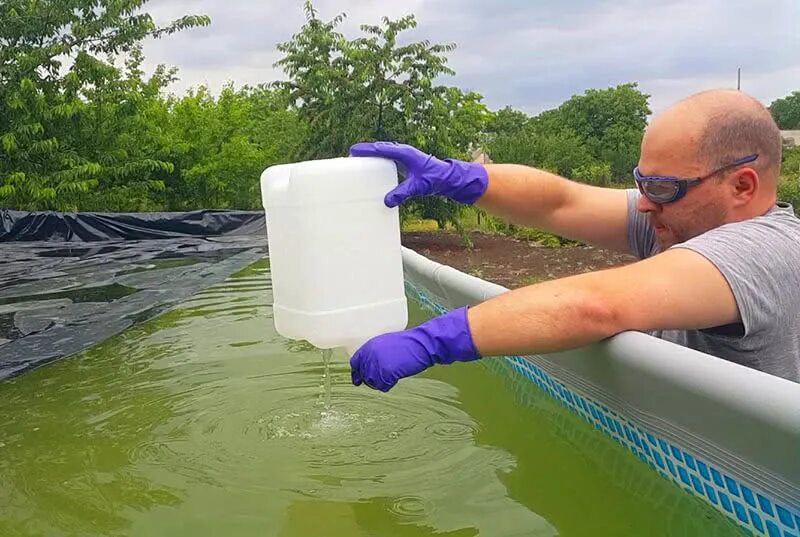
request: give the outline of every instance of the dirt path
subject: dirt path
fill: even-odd
[[[438,262],[450,265],[462,271],[510,288],[518,287],[541,281],[633,262],[634,257],[588,246],[576,247],[546,248],[536,242],[500,235],[477,233],[470,234],[475,246],[472,250],[465,248],[457,234],[450,232],[433,231],[403,233],[402,241],[404,245]]]

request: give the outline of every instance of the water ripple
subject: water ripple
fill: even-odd
[[[267,271],[257,271],[195,296],[176,309],[90,351],[78,359],[66,360],[23,379],[25,385],[6,389],[7,404],[24,411],[0,414],[5,431],[0,443],[5,464],[0,463],[0,484],[21,500],[39,494],[59,494],[65,508],[41,509],[27,499],[13,517],[29,521],[34,513],[47,530],[61,526],[63,520],[81,520],[68,531],[41,531],[51,533],[152,535],[152,527],[173,528],[193,521],[194,534],[220,534],[209,520],[227,526],[230,521],[254,520],[253,531],[277,534],[290,506],[307,499],[356,505],[379,497],[387,503],[379,511],[400,519],[438,527],[430,518],[444,501],[468,502],[490,482],[505,497],[496,475],[514,466],[513,458],[501,450],[475,444],[476,423],[461,408],[456,389],[445,383],[421,377],[406,380],[389,395],[351,384],[348,356],[335,352],[330,366],[331,399],[326,398],[322,352],[301,342],[290,342],[274,334]],[[159,527],[145,524],[128,532],[128,521],[161,516],[153,504],[175,505],[186,500],[185,511],[167,509]],[[486,514],[476,514],[475,526],[492,527],[496,506],[484,501]],[[515,504],[511,506],[536,524],[537,518]],[[447,517],[438,521],[444,531],[455,530]],[[17,479],[17,475],[43,476],[41,480]],[[100,530],[95,525],[100,518],[109,522]],[[90,483],[76,493],[79,483]]]
[[[459,440],[469,439],[473,437],[475,431],[474,424],[457,421],[442,421],[427,426],[426,431],[433,435],[442,439]]]
[[[420,519],[426,512],[426,507],[425,502],[422,498],[415,496],[405,496],[396,499],[391,506],[390,511],[397,515],[407,519]]]

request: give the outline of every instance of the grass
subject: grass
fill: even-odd
[[[403,232],[428,232],[437,231],[438,227],[436,221],[431,219],[410,219],[404,222],[403,221],[401,228]]]
[[[538,275],[532,275],[519,279],[519,285],[526,286],[540,283],[552,279],[544,276]]]

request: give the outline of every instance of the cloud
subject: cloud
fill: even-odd
[[[351,38],[359,34],[359,24],[377,24],[384,15],[394,18],[413,12],[419,27],[408,32],[405,38],[457,43],[457,48],[449,57],[457,76],[441,78],[441,82],[480,92],[492,109],[508,105],[534,113],[553,106],[586,89],[636,81],[651,97],[651,106],[656,112],[682,96],[708,87],[735,87],[737,67],[743,70],[743,89],[767,103],[800,87],[800,32],[796,31],[800,13],[800,3],[795,0],[768,0],[758,3],[747,0],[620,0],[614,1],[572,0],[487,2],[483,0],[413,0],[400,3],[383,0],[322,0],[315,2],[320,17],[327,19],[343,11],[348,15],[340,29]],[[272,66],[280,56],[274,45],[290,38],[305,20],[301,0],[233,0],[225,3],[218,0],[161,0],[148,5],[155,18],[162,23],[187,13],[204,13],[212,16],[212,25],[148,43],[145,51],[150,67],[162,62],[179,67],[181,79],[172,89],[178,93],[193,85],[205,83],[215,90],[227,81],[252,84],[283,78],[282,72]]]

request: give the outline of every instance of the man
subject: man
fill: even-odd
[[[781,136],[769,112],[756,100],[738,91],[717,90],[691,95],[654,118],[644,134],[639,165],[633,172],[639,190],[606,189],[573,182],[543,171],[519,165],[470,163],[437,159],[408,146],[383,142],[355,144],[351,149],[352,156],[377,156],[394,159],[406,170],[407,179],[385,197],[387,206],[395,206],[412,195],[442,195],[463,203],[473,203],[513,221],[601,247],[635,254],[641,260],[625,266],[548,281],[505,293],[476,306],[459,308],[408,330],[380,335],[365,343],[351,358],[352,380],[386,392],[400,379],[418,373],[434,364],[473,360],[485,356],[549,353],[586,345],[628,330],[636,330],[800,383],[800,221],[787,204],[775,202],[781,157]]]

